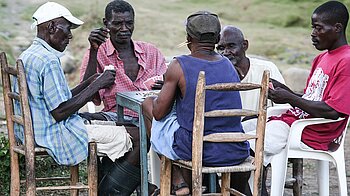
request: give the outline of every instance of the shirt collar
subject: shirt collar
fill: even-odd
[[[106,45],[107,55],[110,56],[115,52],[118,54],[118,52],[114,47],[111,41],[111,39],[109,39],[106,41]],[[134,46],[135,54],[137,57],[139,54],[143,54],[144,52],[141,47],[136,43],[138,42],[134,42],[132,39],[131,41]]]
[[[49,51],[59,58],[63,56],[64,56],[64,52],[62,52],[58,51],[50,46],[47,42],[40,38],[36,37],[35,39],[34,37],[33,43],[37,43],[36,42],[40,44]]]

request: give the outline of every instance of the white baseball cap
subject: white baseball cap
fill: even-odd
[[[57,3],[53,2],[47,2],[39,7],[35,12],[32,17],[35,21],[31,26],[32,30],[33,29],[38,25],[56,18],[63,17],[73,24],[74,24],[72,28],[76,28],[82,24],[83,24],[83,21],[79,20],[78,18],[74,17],[68,9],[61,5]]]

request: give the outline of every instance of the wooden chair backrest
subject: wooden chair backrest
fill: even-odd
[[[260,185],[262,174],[263,154],[263,147],[265,131],[266,120],[267,98],[269,78],[269,71],[264,71],[261,84],[245,83],[230,83],[206,85],[205,72],[202,70],[199,74],[196,90],[194,119],[193,126],[192,158],[193,171],[192,181],[200,181],[200,179],[195,179],[195,177],[201,176],[203,149],[203,141],[214,142],[239,142],[246,141],[250,139],[256,139],[255,159],[254,163],[256,167],[254,181],[254,192],[258,192]],[[244,108],[241,110],[223,110],[209,111],[205,112],[205,90],[228,91],[242,91],[253,90],[255,89],[260,89],[259,106],[258,111],[245,110]],[[232,133],[230,135],[219,133],[204,136],[204,121],[205,117],[236,116],[251,116],[256,114],[258,118],[256,131],[257,135],[253,136],[242,133]]]
[[[31,161],[35,162],[34,161],[34,157],[35,153],[34,149],[35,145],[31,114],[28,99],[27,85],[24,67],[21,60],[17,60],[16,66],[9,66],[5,53],[1,51],[0,55],[0,59],[2,78],[4,100],[6,116],[8,130],[8,134],[10,146],[10,153],[11,157],[17,158],[17,157],[13,151],[17,144],[14,131],[14,124],[16,123],[23,126],[24,134],[24,148],[26,156],[26,167],[27,175],[32,176],[33,180],[35,180],[34,168],[29,168],[31,164],[27,164]],[[17,100],[20,104],[21,114],[15,114],[14,104]],[[13,84],[12,85],[13,80],[17,80],[18,89],[14,89]]]

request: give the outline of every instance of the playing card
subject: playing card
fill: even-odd
[[[148,79],[144,82],[143,83],[144,87],[148,90],[151,90],[151,88],[155,83],[155,82],[159,80],[163,80],[163,76],[156,76],[152,77]]]

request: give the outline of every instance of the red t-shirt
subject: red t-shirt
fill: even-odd
[[[341,135],[346,125],[350,112],[350,53],[350,45],[346,45],[334,50],[325,52],[316,57],[313,62],[311,71],[307,81],[307,85],[304,91],[303,99],[318,101],[323,101],[338,112],[344,114],[340,117],[345,117],[345,120],[339,122],[309,126],[305,128],[302,134],[302,141],[309,146],[315,149],[324,150],[329,150],[329,147],[332,142]],[[273,117],[272,119],[282,120],[283,121],[290,125],[297,119],[311,118],[312,116],[298,108],[294,107],[280,117]]]

